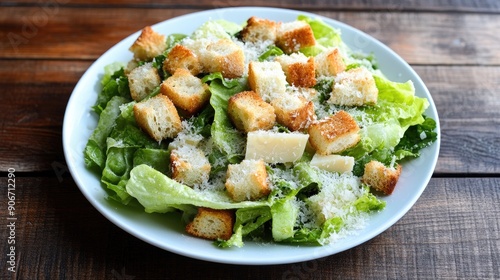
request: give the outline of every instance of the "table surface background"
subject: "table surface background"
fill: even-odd
[[[84,0],[9,0],[0,2],[0,180],[0,278],[11,279],[175,279],[205,278],[278,279],[389,278],[394,279],[423,278],[500,279],[500,63],[500,2],[495,0],[389,1],[309,0],[273,1],[193,0],[156,2],[144,0],[108,1]],[[399,222],[375,238],[350,250],[325,258],[296,264],[263,266],[241,266],[212,263],[188,258],[164,251],[135,238],[101,216],[82,195],[67,170],[63,154],[61,135],[65,106],[76,83],[90,64],[115,43],[145,26],[196,11],[231,6],[263,6],[289,8],[311,12],[347,23],[377,38],[401,55],[419,74],[431,92],[440,117],[442,142],[438,163],[429,185],[415,205]],[[8,272],[8,216],[7,179],[9,167],[16,169],[16,273]]]

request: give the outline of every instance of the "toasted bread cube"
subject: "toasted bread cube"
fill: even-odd
[[[198,77],[192,75],[187,69],[180,68],[175,71],[173,75],[169,77],[161,84],[160,91],[163,94],[169,97],[176,106],[189,114],[194,114],[204,106],[208,101],[210,97],[210,92],[207,84],[203,83]]]
[[[133,70],[139,66],[139,62],[137,60],[133,59],[131,59],[124,68],[124,73],[127,77],[132,71]]]
[[[140,101],[149,95],[156,87],[160,85],[161,79],[156,68],[153,67],[151,63],[147,63],[143,65],[135,68],[128,74],[128,79],[131,97],[136,101]]]
[[[276,40],[278,23],[274,21],[260,18],[253,16],[247,20],[247,24],[240,33],[243,41],[257,43],[255,42],[270,41],[275,42]]]
[[[276,45],[282,49],[285,53],[289,54],[294,52],[298,52],[301,48],[310,47],[316,45],[316,41],[312,30],[309,24],[304,21],[297,20],[290,22],[282,23],[278,28]]]
[[[147,132],[152,138],[159,142],[164,139],[169,138],[174,138],[182,129],[181,120],[175,107],[169,98],[160,94],[151,98],[135,104],[133,108],[135,119],[140,128]]]
[[[328,102],[336,105],[355,106],[369,105],[376,104],[378,96],[378,89],[376,86],[372,73],[364,67],[358,67],[337,75],[333,88],[331,96]]]
[[[387,167],[382,163],[377,161],[371,161],[365,165],[364,174],[362,177],[362,182],[377,190],[382,192],[387,195],[390,195],[393,191],[399,179],[402,169],[401,165],[397,164],[395,168]]]
[[[134,53],[134,59],[141,61],[151,61],[157,56],[163,53],[166,49],[166,41],[165,36],[158,33],[153,30],[150,26],[146,26],[142,31],[140,35],[129,49],[131,51]]]
[[[193,75],[197,75],[202,72],[202,66],[200,62],[199,57],[192,51],[186,47],[178,44],[173,47],[168,54],[167,58],[164,61],[163,65],[163,69],[169,73],[173,73],[179,68],[185,69],[189,71]]]
[[[238,164],[229,164],[227,171],[227,178],[225,184],[226,189],[230,197],[237,202],[249,200],[257,200],[268,195],[271,190],[269,186],[268,187],[266,166],[263,160],[244,160]]]
[[[208,44],[205,51],[202,54],[202,64],[205,70],[206,71],[212,73],[217,72],[221,72],[224,78],[235,78],[240,77],[244,74],[245,68],[245,56],[242,48],[232,41],[227,39],[222,39]]]
[[[339,111],[331,116],[319,121],[315,122],[309,126],[308,132],[310,136],[309,141],[311,145],[319,155],[326,155],[339,153],[357,144],[360,139],[359,131],[360,129],[355,120],[346,111]]]
[[[314,86],[316,84],[315,69],[315,61],[314,57],[307,57],[301,53],[294,53],[290,55],[284,55],[278,56],[274,59],[279,62],[286,76],[287,82],[292,85],[298,87],[306,87],[306,88]]]
[[[244,132],[248,132],[258,130],[266,130],[271,129],[274,125],[276,118],[273,106],[263,101],[261,97],[255,91],[245,91],[234,95],[229,99],[228,106],[228,113],[230,118],[236,127],[238,129]]]
[[[274,108],[277,122],[285,126],[292,131],[307,130],[310,124],[314,121],[316,116],[314,109],[314,105],[312,101],[308,101],[302,96],[290,95],[288,94],[282,97],[272,101],[271,104]]]
[[[195,218],[191,222],[187,224],[186,229],[187,233],[193,236],[210,240],[219,240],[217,239],[227,240],[231,237],[233,232],[234,220],[235,220],[233,211],[229,210],[219,210],[201,207],[200,207]]]
[[[315,58],[316,64],[316,68],[315,68],[317,76],[335,76],[342,72],[346,70],[346,65],[340,52],[338,48],[333,48],[335,49],[330,49],[319,54]]]
[[[172,150],[170,156],[170,163],[172,174],[172,179],[191,187],[208,181],[211,168],[211,166],[208,160],[202,150],[190,145],[186,145],[179,147]]]
[[[265,102],[269,102],[274,99],[285,94],[286,90],[286,77],[279,63],[275,61],[271,62],[259,62],[253,61],[249,63],[248,82],[251,89],[260,95]]]

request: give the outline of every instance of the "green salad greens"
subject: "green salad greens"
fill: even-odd
[[[315,56],[334,47],[340,51],[348,70],[362,67],[368,69],[373,76],[378,92],[377,104],[358,106],[334,105],[328,102],[336,77],[318,77],[314,88],[317,93],[313,100],[316,119],[321,120],[340,110],[348,112],[360,126],[360,141],[354,146],[342,151],[340,155],[354,158],[354,166],[351,172],[333,172],[310,165],[315,150],[306,148],[301,158],[294,162],[266,163],[267,182],[271,190],[268,195],[256,200],[234,201],[228,194],[224,184],[228,165],[240,163],[245,157],[247,134],[236,129],[228,114],[228,104],[230,97],[240,92],[250,90],[246,72],[239,78],[227,79],[219,72],[204,72],[197,76],[209,86],[210,98],[202,110],[192,115],[181,115],[183,129],[179,134],[185,139],[195,139],[211,165],[209,181],[190,187],[173,179],[169,154],[179,139],[173,138],[155,141],[138,125],[134,113],[134,105],[142,101],[131,98],[126,64],[118,62],[106,67],[101,82],[101,90],[92,109],[98,115],[99,121],[84,150],[85,165],[97,173],[110,198],[126,204],[139,202],[147,213],[181,212],[179,223],[190,222],[199,207],[234,211],[234,220],[232,238],[215,240],[215,244],[221,247],[243,246],[245,240],[269,241],[299,244],[328,244],[362,228],[369,221],[370,213],[383,210],[385,206],[382,196],[360,180],[366,163],[375,160],[389,167],[420,155],[420,151],[437,140],[436,122],[423,114],[430,103],[424,98],[417,97],[411,81],[400,83],[388,80],[380,70],[373,55],[352,52],[342,41],[340,31],[317,19],[301,16],[296,20],[306,22],[313,32],[317,44],[301,48],[300,52],[308,57]],[[201,40],[228,39],[239,44],[245,51],[245,60],[270,61],[286,53],[273,42],[259,48],[241,40],[242,25],[222,20],[214,20],[204,24],[191,34],[173,34],[166,36],[166,50],[150,61],[135,61],[136,67],[151,62],[163,81],[172,75],[162,67],[174,45]],[[291,131],[285,126],[277,123],[272,130],[281,133],[308,133]],[[151,91],[146,99],[161,93],[159,85]]]

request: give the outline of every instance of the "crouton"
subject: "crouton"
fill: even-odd
[[[393,168],[387,167],[382,163],[377,161],[371,161],[366,164],[364,170],[364,174],[362,177],[362,182],[377,190],[382,192],[387,195],[390,195],[393,191],[399,179],[402,169],[401,165],[397,164],[397,166]]]
[[[280,98],[275,99],[270,103],[274,108],[275,113],[277,122],[285,126],[292,131],[307,130],[310,124],[314,121],[316,116],[314,109],[314,105],[312,101],[308,101],[302,96],[290,95],[288,94]]]
[[[124,74],[128,76],[131,72],[133,70],[139,66],[139,62],[134,59],[131,59],[124,68]]]
[[[319,54],[315,58],[316,64],[316,68],[315,68],[317,76],[334,76],[346,70],[346,65],[340,52],[338,48],[333,48],[335,49],[330,49]]]
[[[346,111],[339,111],[331,116],[313,123],[309,127],[308,132],[310,136],[309,141],[311,145],[319,155],[327,155],[341,152],[357,144],[360,139],[359,131],[360,129],[355,120]]]
[[[164,139],[169,138],[174,138],[182,129],[181,120],[175,107],[169,98],[160,94],[135,104],[133,108],[135,119],[139,127],[145,131],[154,139],[159,142]]]
[[[279,63],[275,61],[271,62],[259,62],[253,61],[249,63],[248,80],[251,89],[260,95],[265,102],[269,102],[275,98],[276,98],[286,93],[286,77]]]
[[[153,30],[150,26],[146,26],[142,31],[140,35],[129,49],[131,51],[134,53],[134,59],[141,61],[151,61],[157,56],[163,53],[166,49],[166,41],[165,36],[158,33]]]
[[[309,24],[304,21],[297,20],[295,21],[283,23],[279,26],[277,34],[276,45],[280,48],[286,53],[289,54],[294,52],[298,52],[301,48],[310,47],[316,45],[316,41],[312,30]]]
[[[192,51],[186,47],[178,44],[173,47],[168,54],[167,58],[163,61],[163,69],[168,73],[172,74],[179,68],[185,69],[189,71],[193,75],[197,75],[202,72],[202,66],[200,62],[199,57]]]
[[[227,178],[225,184],[226,189],[230,197],[237,202],[249,200],[256,200],[266,196],[270,193],[271,190],[267,182],[267,174],[265,162],[261,160],[244,160],[238,164],[229,164],[227,171]]]
[[[215,42],[209,43],[206,48],[205,52],[203,52],[201,60],[204,68],[206,72],[214,73],[215,72],[221,72],[224,78],[235,78],[240,77],[244,74],[245,68],[245,56],[242,48],[232,41],[227,39],[222,39]]]
[[[208,181],[211,168],[211,166],[208,160],[202,150],[190,145],[185,145],[172,150],[170,154],[170,163],[172,174],[172,179],[191,187]]]
[[[140,101],[149,95],[156,87],[160,85],[161,79],[156,68],[152,66],[152,63],[147,63],[143,65],[135,68],[128,74],[128,79],[131,97],[136,101]]]
[[[316,84],[315,69],[315,62],[314,57],[307,57],[301,53],[294,53],[290,55],[284,55],[278,56],[274,59],[279,62],[286,76],[287,82],[292,85],[298,87],[304,87],[308,88],[313,86]]]
[[[337,105],[354,106],[371,105],[376,104],[378,96],[378,88],[377,88],[372,74],[365,67],[358,67],[339,74],[336,77],[331,96],[328,102]]]
[[[271,129],[274,125],[276,118],[273,106],[263,101],[261,97],[255,91],[244,91],[232,96],[228,102],[228,113],[230,118],[236,127],[238,129],[242,131],[247,132],[258,130],[266,130]]]
[[[160,89],[161,94],[168,96],[176,106],[191,115],[195,113],[203,107],[208,101],[210,97],[210,92],[207,84],[203,83],[198,77],[192,75],[189,70],[179,68],[174,73],[174,74],[162,82]]]
[[[255,42],[270,41],[275,42],[276,40],[278,23],[274,21],[260,18],[253,16],[247,20],[247,24],[240,33],[243,41],[257,43]]]
[[[191,222],[187,224],[186,229],[187,233],[193,236],[210,240],[219,240],[217,239],[228,240],[232,236],[234,223],[235,220],[233,210],[219,210],[201,207],[198,210],[197,214]]]

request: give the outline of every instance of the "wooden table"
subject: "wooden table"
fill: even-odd
[[[226,0],[222,1],[185,0],[181,3],[171,0],[156,3],[144,0],[107,1],[81,0],[10,0],[0,3],[0,169],[1,173],[0,220],[0,267],[2,279],[184,279],[195,278],[212,279],[313,279],[350,278],[373,279],[437,278],[486,279],[500,278],[500,5],[497,0],[403,1],[323,1],[319,0],[301,1]],[[63,154],[61,134],[65,106],[77,81],[94,60],[120,40],[145,26],[195,11],[239,5],[274,6],[308,11],[344,22],[366,32],[382,41],[408,61],[427,85],[436,104],[441,121],[442,144],[438,163],[430,183],[414,207],[396,224],[375,238],[355,248],[323,259],[286,265],[262,266],[240,266],[211,263],[184,257],[159,249],[135,238],[108,221],[95,210],[78,189],[67,169]],[[7,179],[13,168],[15,177],[15,231],[9,228]],[[8,272],[9,236],[15,234],[16,273]]]

